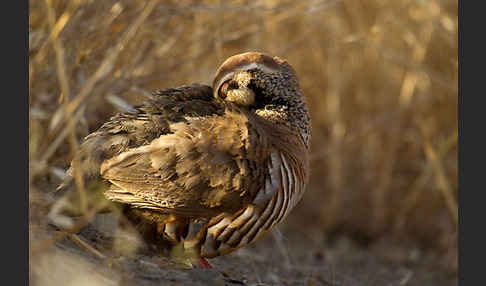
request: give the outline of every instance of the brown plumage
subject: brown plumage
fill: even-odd
[[[79,167],[86,181],[99,180],[109,182],[109,188],[103,192],[107,199],[124,205],[126,214],[132,221],[152,228],[159,237],[172,243],[181,243],[186,248],[194,249],[202,257],[210,258],[228,253],[255,240],[285,218],[302,196],[309,175],[308,154],[310,135],[310,117],[293,68],[285,60],[255,52],[250,52],[233,56],[226,60],[217,71],[212,87],[196,84],[155,92],[152,98],[135,107],[133,111],[116,115],[94,132],[86,137],[71,165],[69,174]],[[70,176],[62,187],[73,186]]]

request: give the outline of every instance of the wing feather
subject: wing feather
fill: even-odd
[[[205,216],[210,217],[220,213],[236,211],[249,204],[264,205],[279,192],[288,191],[292,187],[291,179],[282,185],[282,170],[286,171],[285,175],[296,175],[294,169],[288,170],[293,162],[282,161],[281,156],[271,150],[278,148],[269,138],[285,139],[286,130],[276,134],[267,134],[275,131],[273,126],[267,126],[259,117],[233,105],[213,98],[212,89],[208,86],[196,84],[157,92],[147,101],[132,111],[115,115],[95,132],[87,136],[80,150],[71,164],[71,168],[82,168],[85,180],[107,180],[113,184],[104,193],[109,200],[126,204],[136,208],[142,208],[189,216]],[[275,217],[282,207],[280,197],[271,215]],[[288,205],[289,198],[283,200]]]
[[[241,136],[248,133],[247,117],[237,111],[228,110],[222,115],[215,115],[203,118],[188,118],[186,122],[180,122],[169,125],[173,133],[161,135],[149,144],[128,150],[103,162],[100,169],[102,177],[123,189],[170,212],[189,214],[196,216],[210,216],[222,210],[227,211],[236,210],[252,201],[262,184],[253,184],[255,189],[248,189],[252,181],[263,181],[264,173],[269,170],[263,167],[255,169],[249,167],[260,164],[259,158],[252,158],[248,156],[247,146],[248,138]],[[264,151],[260,156],[265,157]]]

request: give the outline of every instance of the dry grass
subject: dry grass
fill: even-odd
[[[210,83],[217,66],[228,56],[245,51],[256,50],[286,58],[298,72],[303,90],[308,99],[313,118],[312,177],[306,195],[292,216],[306,226],[319,226],[325,233],[349,235],[367,244],[385,237],[396,237],[398,241],[436,251],[444,255],[445,266],[457,270],[457,178],[458,22],[457,1],[384,0],[228,1],[149,1],[31,0],[29,35],[30,141],[29,150],[31,206],[48,191],[47,187],[57,183],[83,136],[99,127],[111,114],[143,99],[143,94],[157,88],[167,88],[191,82]]]

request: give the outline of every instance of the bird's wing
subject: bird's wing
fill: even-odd
[[[68,176],[58,189],[70,189],[73,185],[74,169],[80,170],[86,185],[100,178],[100,167],[103,161],[133,148],[149,144],[152,140],[162,135],[171,133],[170,124],[187,121],[186,117],[204,117],[223,112],[213,99],[212,88],[206,85],[193,84],[155,92],[150,99],[135,107],[132,111],[118,114],[112,117],[96,131],[86,136],[74,158],[68,171]]]
[[[283,195],[271,205],[275,209],[283,209],[283,205],[288,204],[289,190],[301,180],[294,179],[301,174],[293,168],[293,163],[299,161],[294,157],[284,156],[282,152],[275,150],[275,143],[269,138],[278,138],[285,141],[285,131],[279,134],[268,134],[276,131],[272,126],[267,126],[253,115],[232,105],[214,100],[210,86],[192,85],[157,92],[152,99],[136,107],[134,111],[114,116],[97,131],[87,136],[75,158],[72,163],[72,169],[81,169],[86,180],[103,179],[108,181],[113,185],[103,193],[109,200],[126,204],[135,207],[195,217],[209,217],[222,212],[232,213],[251,203],[261,205],[269,201],[277,192]],[[296,144],[283,144],[291,147]]]
[[[271,163],[271,149],[266,134],[248,122],[248,116],[243,111],[226,106],[224,113],[201,117],[186,117],[185,121],[169,123],[169,129],[173,132],[163,134],[153,140],[149,144],[129,149],[103,162],[100,169],[101,176],[115,185],[118,189],[109,191],[104,194],[111,200],[130,204],[135,207],[147,208],[191,216],[210,216],[222,212],[233,212],[256,199],[260,201],[269,200],[271,191],[268,187],[265,191],[265,181],[277,173],[268,168]],[[268,196],[256,195],[262,190],[267,192]],[[276,189],[277,180],[274,179],[272,188]]]

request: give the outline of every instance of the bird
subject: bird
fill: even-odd
[[[114,115],[97,130],[86,136],[73,158],[64,181],[57,189],[64,190],[75,187],[75,172],[81,174],[86,186],[91,182],[103,182],[105,187],[101,192],[104,198],[122,206],[124,215],[150,237],[166,242],[172,247],[178,246],[194,252],[202,268],[211,267],[207,259],[225,255],[253,242],[282,222],[303,196],[309,177],[309,153],[311,134],[311,117],[294,68],[284,59],[258,52],[245,52],[227,58],[216,71],[212,86],[196,83],[155,91],[144,101],[131,110]]]

